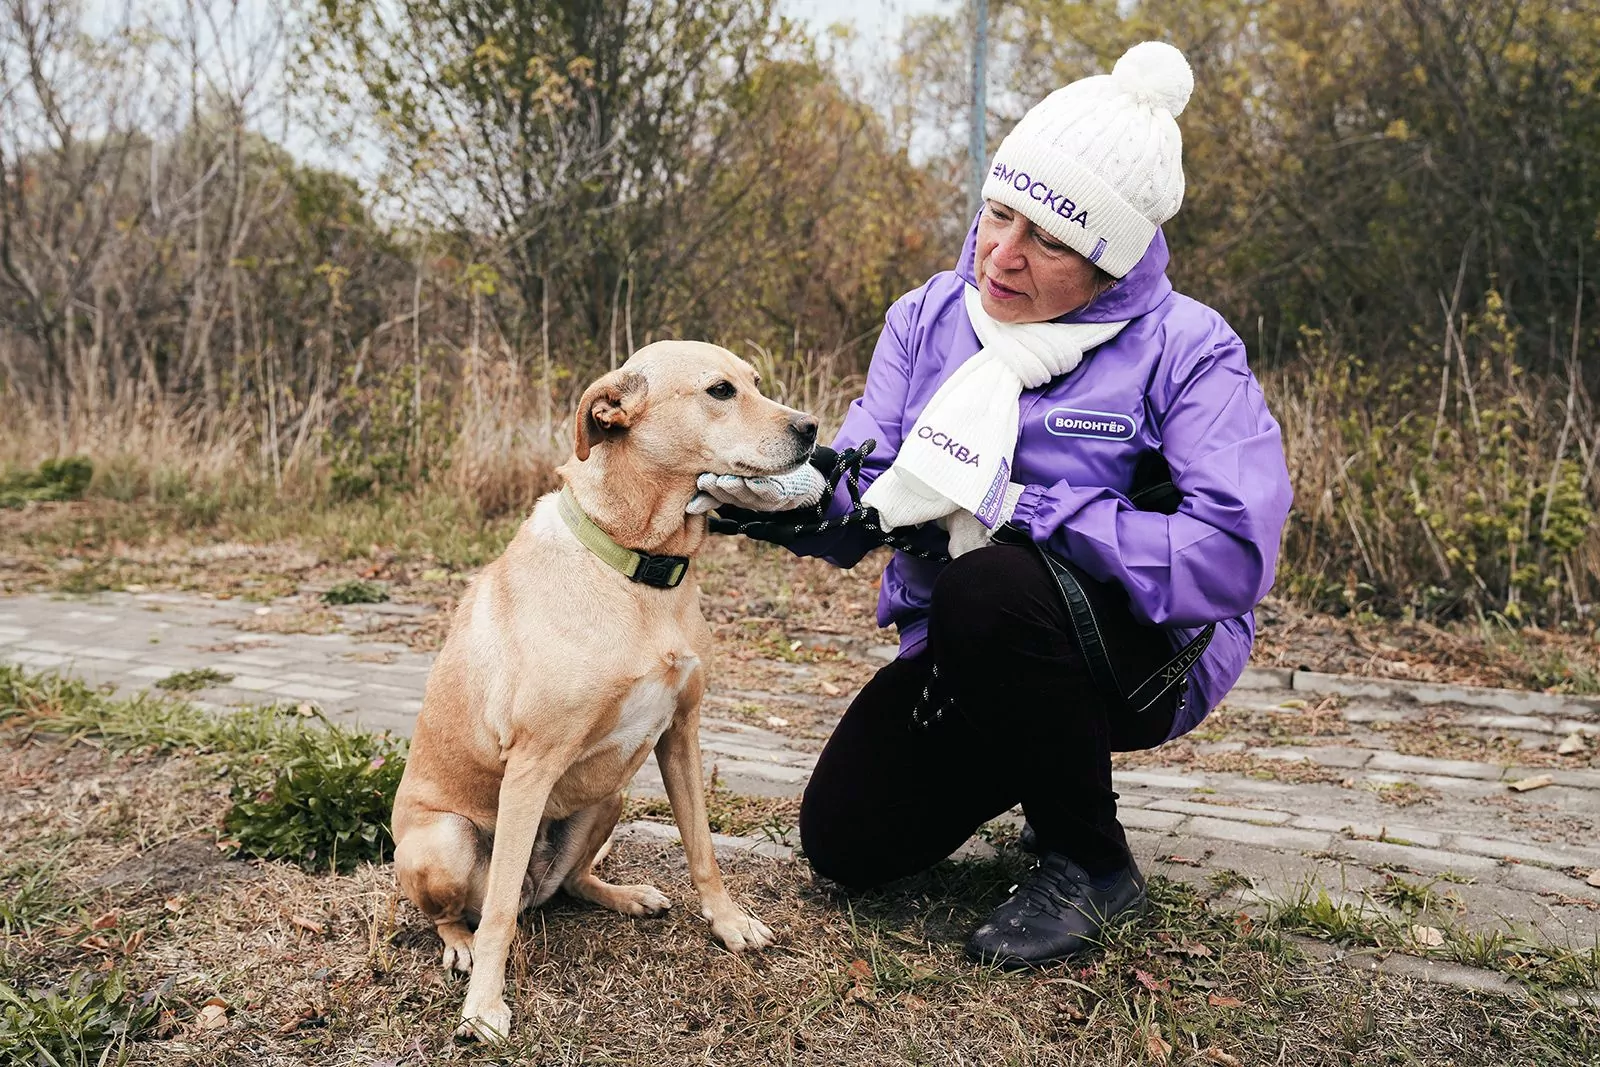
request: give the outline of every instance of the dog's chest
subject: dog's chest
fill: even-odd
[[[626,692],[620,703],[616,722],[609,734],[590,748],[585,757],[609,751],[627,761],[651,748],[670,724],[680,704],[684,690],[698,666],[697,658],[689,654],[673,657],[667,669],[640,679]]]

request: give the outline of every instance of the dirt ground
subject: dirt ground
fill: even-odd
[[[717,947],[697,915],[680,848],[640,839],[622,839],[608,863],[612,876],[660,884],[676,905],[664,920],[633,920],[562,900],[527,918],[510,956],[514,1042],[493,1053],[451,1037],[465,983],[439,969],[436,935],[397,893],[388,867],[364,866],[351,875],[311,874],[286,863],[231,860],[216,844],[227,788],[203,754],[116,753],[96,745],[12,732],[0,761],[0,819],[6,843],[3,974],[8,983],[37,983],[114,969],[130,990],[159,994],[149,1030],[125,1048],[133,1064],[417,1064],[443,1062],[594,1063],[1348,1064],[1575,1065],[1600,1052],[1600,1020],[1593,1014],[1530,999],[1523,1004],[1319,961],[1280,933],[1228,909],[1209,910],[1184,886],[1157,880],[1151,918],[1082,964],[1015,976],[974,967],[961,958],[960,943],[984,910],[1002,897],[1025,859],[1010,848],[989,862],[948,864],[890,890],[849,898],[812,878],[804,864],[732,853],[723,864],[734,895],[782,933],[779,946],[761,955],[733,956]]]

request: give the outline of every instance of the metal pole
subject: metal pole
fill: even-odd
[[[986,59],[988,35],[988,0],[974,0],[975,37],[972,62],[972,110],[970,119],[969,148],[971,171],[971,213],[975,214],[982,202],[981,191],[984,182],[987,161],[986,112]]]

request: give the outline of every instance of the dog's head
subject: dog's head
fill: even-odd
[[[574,452],[579,461],[586,461],[595,447],[612,450],[651,476],[674,481],[681,479],[692,492],[694,479],[703,472],[752,476],[791,470],[809,457],[818,436],[815,418],[760,395],[758,374],[749,364],[724,348],[701,342],[663,340],[640,349],[623,366],[599,379],[584,392],[576,413]]]

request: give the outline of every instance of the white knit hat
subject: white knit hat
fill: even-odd
[[[1084,78],[1058,89],[1032,108],[1000,144],[981,192],[984,197],[1008,205],[1115,277],[1125,276],[1143,256],[1158,227],[1178,212],[1184,193],[1180,133],[1175,121],[1191,95],[1194,77],[1181,51],[1162,42],[1144,42],[1131,48],[1116,62],[1112,74]]]

